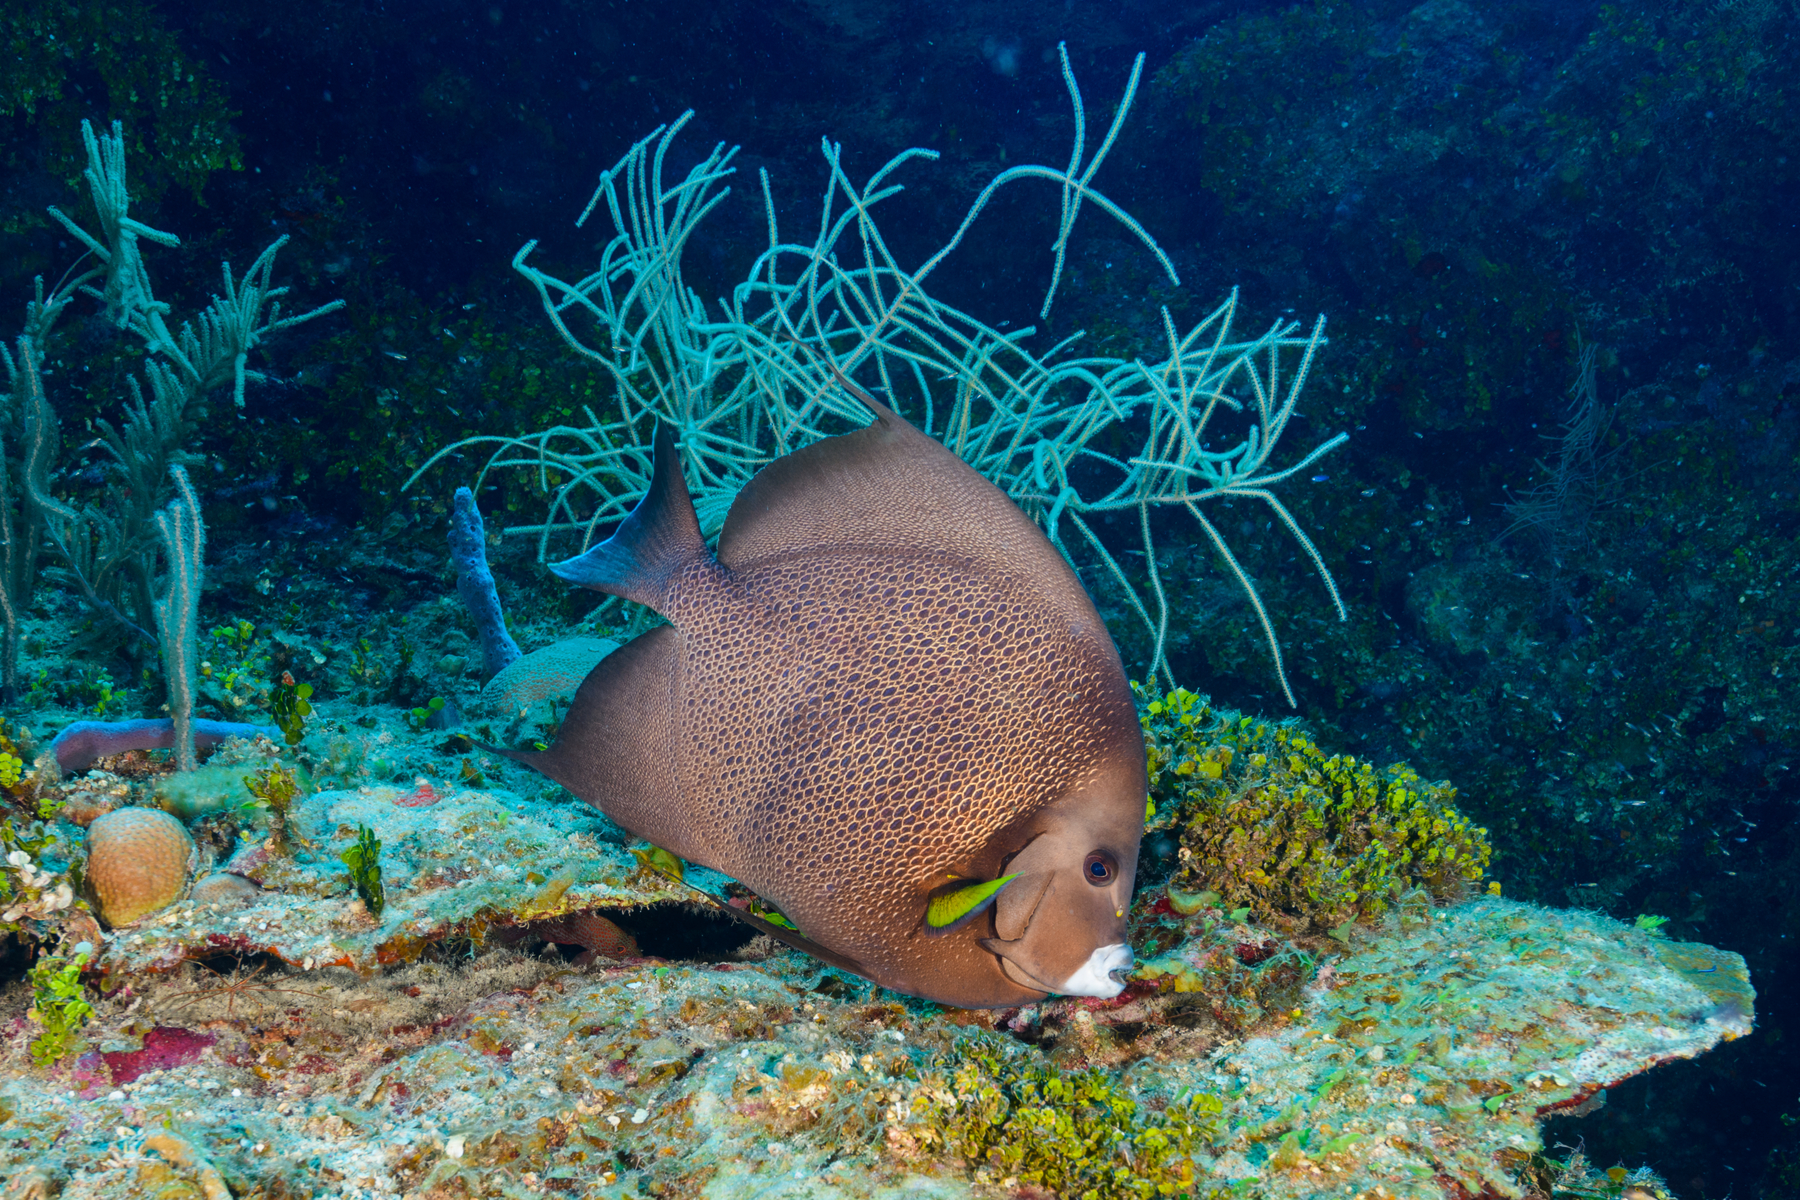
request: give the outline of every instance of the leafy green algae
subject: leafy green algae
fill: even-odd
[[[1486,834],[1455,809],[1453,786],[1425,781],[1403,763],[1381,769],[1348,755],[1327,754],[1297,725],[1268,722],[1214,708],[1201,697],[1180,687],[1158,697],[1139,686],[1140,719],[1145,733],[1154,813],[1149,829],[1180,828],[1180,865],[1171,887],[1171,900],[1210,893],[1227,909],[1248,908],[1258,920],[1289,933],[1324,932],[1351,922],[1376,922],[1408,892],[1422,887],[1437,904],[1456,899],[1482,878],[1491,853]]]
[[[1005,1186],[1034,1185],[1080,1200],[1119,1200],[1196,1192],[1194,1160],[1202,1146],[1221,1133],[1223,1105],[1215,1095],[1193,1092],[1159,1111],[1147,1110],[1108,1072],[1092,1069],[1061,1073],[1010,1040],[988,1034],[960,1039],[938,1068],[948,1070],[947,1084],[922,1089],[913,1097],[912,1112],[924,1122],[913,1134],[921,1147],[939,1147],[989,1171]]]

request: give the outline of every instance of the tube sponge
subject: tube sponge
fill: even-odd
[[[108,813],[94,821],[87,831],[88,853],[86,876],[99,902],[101,916],[112,929],[128,925],[181,899],[198,859],[195,844],[182,823],[163,811],[129,806]]]
[[[521,657],[521,651],[506,629],[502,609],[487,561],[484,524],[470,488],[460,486],[455,492],[449,534],[453,563],[456,570],[458,591],[477,628],[483,651],[485,675],[490,679]]]
[[[77,773],[86,771],[98,758],[140,749],[167,749],[174,745],[173,720],[162,718],[107,722],[97,721],[75,721],[62,730],[51,743],[58,766],[65,772]],[[275,726],[197,719],[192,722],[194,742],[197,747],[214,746],[229,738],[263,736],[275,740],[282,734]]]

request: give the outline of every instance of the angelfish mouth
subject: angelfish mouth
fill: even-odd
[[[1102,998],[1116,997],[1123,991],[1125,984],[1123,974],[1134,966],[1133,952],[1128,944],[1118,943],[1097,948],[1076,972],[1053,990],[1061,994]]]

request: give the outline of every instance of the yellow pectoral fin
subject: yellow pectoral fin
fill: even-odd
[[[971,883],[932,895],[927,904],[926,925],[933,930],[941,931],[960,922],[987,907],[1007,884],[1018,876],[1014,874],[992,881]]]
[[[638,848],[634,848],[630,851],[642,868],[658,873],[679,882],[684,879],[684,869],[682,861],[670,851],[654,845]]]

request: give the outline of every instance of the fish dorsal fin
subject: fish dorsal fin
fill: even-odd
[[[659,423],[654,439],[652,481],[645,495],[609,538],[576,557],[550,565],[552,572],[573,584],[639,602],[667,616],[666,592],[670,582],[683,565],[707,553],[669,425]]]
[[[740,568],[775,557],[816,550],[861,548],[891,551],[932,551],[969,559],[987,568],[1032,577],[1041,590],[1089,605],[1077,579],[1032,521],[1003,493],[944,446],[858,389],[853,389],[877,419],[862,430],[821,440],[770,463],[741,490],[730,510],[718,542],[718,559],[725,567]]]

